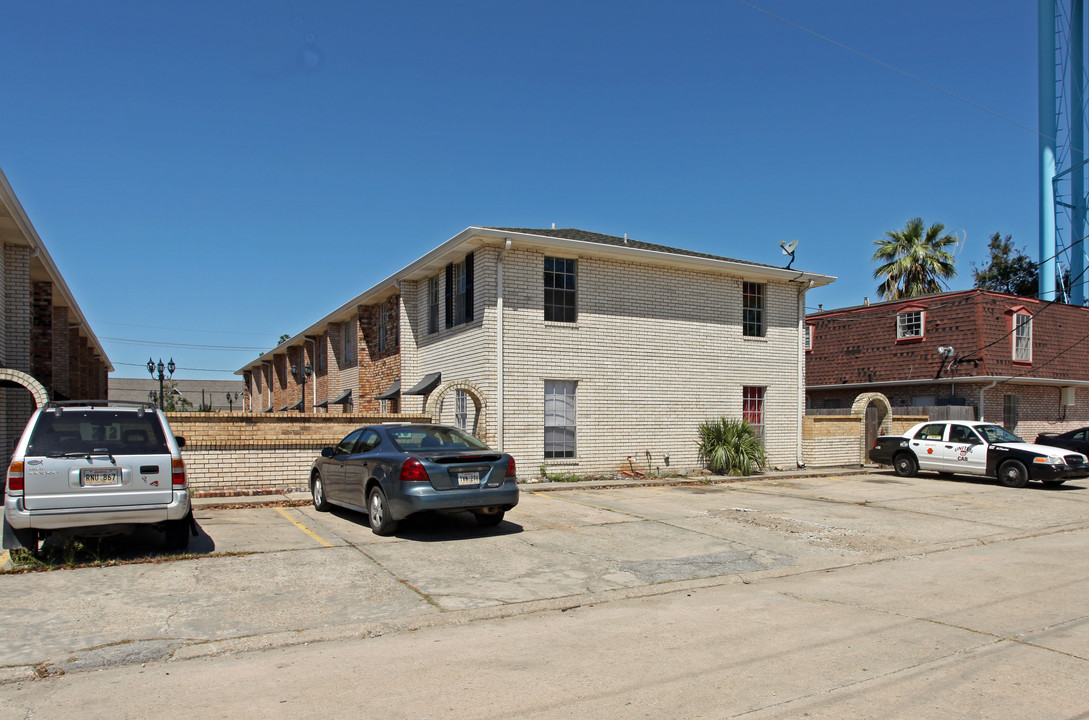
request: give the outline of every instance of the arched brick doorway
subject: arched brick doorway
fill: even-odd
[[[426,413],[431,417],[433,422],[455,426],[459,425],[459,396],[465,400],[465,429],[483,442],[490,443],[486,418],[487,405],[483,393],[472,383],[465,381],[453,381],[441,385],[432,392],[426,401]]]
[[[891,433],[892,409],[890,401],[881,393],[872,392],[860,394],[854,401],[851,410],[851,414],[861,416],[862,426],[860,436],[862,444],[860,448],[861,463],[866,464],[868,451],[872,446],[879,435]]]

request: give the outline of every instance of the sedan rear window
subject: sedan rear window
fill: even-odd
[[[400,452],[442,451],[447,450],[488,450],[488,446],[474,437],[457,429],[444,427],[406,427],[389,430],[387,433]]]
[[[81,410],[63,410],[62,412],[50,411],[41,413],[28,443],[27,456],[59,456],[104,451],[120,455],[161,454],[169,452],[162,428],[153,414],[102,410],[87,411]]]

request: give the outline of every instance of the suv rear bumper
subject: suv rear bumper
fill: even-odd
[[[8,496],[5,501],[4,517],[14,529],[30,529],[51,530],[123,524],[152,524],[172,520],[179,520],[187,516],[190,511],[190,502],[187,490],[174,490],[171,502],[167,504],[105,508],[46,510],[27,511],[24,507],[22,496]]]

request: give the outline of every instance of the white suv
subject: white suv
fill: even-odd
[[[15,448],[7,474],[3,532],[3,548],[25,547],[36,553],[40,541],[50,533],[65,530],[77,534],[109,534],[130,531],[137,525],[155,524],[165,532],[165,544],[169,550],[184,550],[194,529],[184,464],[179,451],[185,440],[174,436],[164,414],[150,405],[126,406],[104,402],[81,401],[49,404],[33,413]]]

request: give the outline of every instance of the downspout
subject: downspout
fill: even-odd
[[[311,355],[313,372],[311,384],[312,384],[312,406],[313,412],[317,413],[316,404],[316,390],[317,368],[316,358],[317,354],[317,337],[304,336],[304,355],[305,353],[305,345],[307,341],[311,342],[313,345],[313,351]]]
[[[798,387],[799,397],[798,404],[796,438],[796,463],[798,468],[805,468],[805,463],[803,457],[803,438],[805,406],[805,339],[807,331],[805,321],[805,299],[806,291],[812,287],[814,283],[811,279],[807,285],[799,285],[798,315],[799,319],[798,348],[799,367]]]
[[[496,442],[498,450],[502,452],[504,448],[504,303],[503,276],[503,258],[510,249],[513,242],[507,237],[504,242],[504,248],[499,253],[497,263],[497,296],[496,303],[497,319],[496,323],[497,341],[497,392],[496,397],[497,431]]]
[[[265,361],[261,361],[263,365],[268,365],[268,371],[266,379],[266,388],[268,392],[268,402],[266,406],[267,408],[271,408],[273,403],[272,396],[272,363]],[[264,413],[264,408],[260,411]]]
[[[979,421],[984,421],[984,395],[985,391],[993,388],[998,384],[999,380],[995,378],[990,385],[980,388],[979,395]]]

